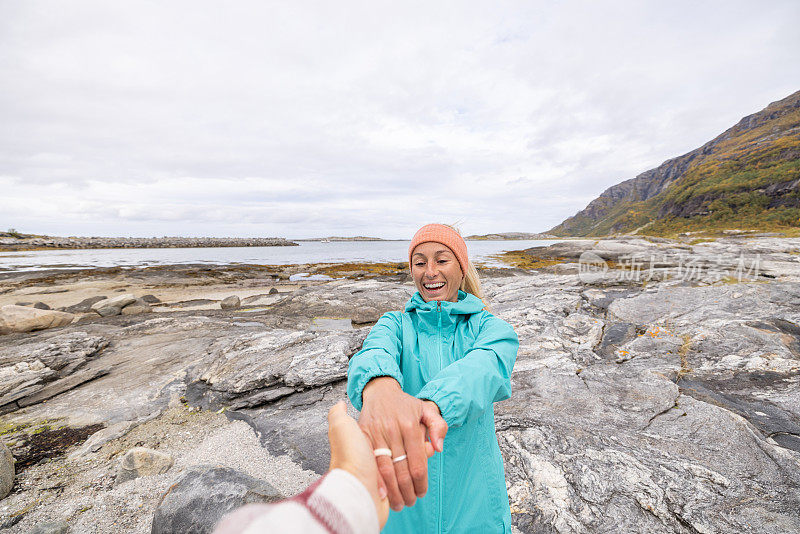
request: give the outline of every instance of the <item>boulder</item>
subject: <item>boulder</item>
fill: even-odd
[[[103,317],[110,316],[119,315],[124,307],[135,302],[137,300],[135,296],[131,294],[124,294],[109,299],[105,299],[92,305],[91,309]]]
[[[123,456],[118,469],[116,477],[116,484],[120,484],[129,480],[144,476],[150,476],[165,473],[172,467],[174,460],[171,455],[158,451],[141,447],[137,447],[130,450]]]
[[[42,523],[36,526],[31,530],[31,534],[65,534],[68,530],[68,526],[66,522],[62,521],[56,521],[52,522]]]
[[[46,304],[42,302],[35,302],[33,306],[34,308],[44,310],[49,310],[52,308]]]
[[[277,288],[274,287],[270,289],[269,294],[269,295],[278,294],[279,292]]]
[[[121,313],[123,315],[131,315],[143,313],[149,313],[153,311],[150,305],[142,299],[137,299],[132,303],[122,308]]]
[[[67,325],[74,319],[74,314],[51,310],[42,310],[34,308],[11,305],[7,305],[0,308],[0,334],[5,334],[17,332],[28,332]]]
[[[0,499],[5,498],[10,492],[13,487],[15,476],[15,470],[14,459],[9,449],[4,443],[0,442]]]
[[[65,308],[62,310],[71,313],[86,313],[92,311],[92,306],[98,302],[106,299],[106,296],[96,296],[85,299],[78,303],[74,305]]]
[[[141,297],[141,300],[149,304],[154,304],[161,303],[161,300],[153,295],[152,294],[148,294]]]
[[[221,309],[234,309],[240,307],[241,302],[238,296],[233,295],[226,298],[221,301],[220,304]]]
[[[212,532],[217,522],[228,512],[245,504],[273,502],[282,498],[278,491],[268,483],[261,481],[228,467],[214,466],[198,466],[187,471],[169,488],[162,498],[154,514],[151,534],[170,534],[180,532],[191,532],[197,534],[203,534]]]

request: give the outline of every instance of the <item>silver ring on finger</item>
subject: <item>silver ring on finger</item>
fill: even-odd
[[[397,463],[406,459],[408,455],[404,454],[393,458],[392,457],[392,461],[395,463]]]

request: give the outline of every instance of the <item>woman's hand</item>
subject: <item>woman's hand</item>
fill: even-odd
[[[371,380],[363,390],[363,408],[358,424],[371,441],[374,449],[387,448],[392,451],[392,457],[386,456],[375,457],[382,480],[378,484],[385,486],[392,509],[398,512],[404,506],[412,506],[418,497],[424,496],[427,491],[427,459],[436,451],[441,452],[447,427],[435,403],[418,399],[403,392],[397,381],[390,377],[381,377]],[[392,459],[406,455],[405,459],[396,462]],[[430,442],[426,440],[426,430],[430,438]]]
[[[371,444],[354,419],[347,415],[345,403],[341,401],[330,409],[328,415],[329,429],[328,433],[331,452],[330,469],[339,468],[344,470],[355,476],[367,489],[373,499],[381,529],[388,519],[389,507],[385,491],[381,494],[379,488],[379,476]]]

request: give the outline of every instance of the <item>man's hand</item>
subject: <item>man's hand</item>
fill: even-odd
[[[339,468],[351,473],[366,487],[373,499],[381,529],[388,519],[389,507],[385,492],[381,495],[379,489],[379,475],[371,444],[354,419],[347,415],[345,403],[341,401],[330,409],[328,415],[331,458],[330,469]]]
[[[447,427],[435,403],[418,399],[403,392],[396,380],[390,377],[380,377],[371,380],[363,390],[363,408],[358,424],[371,441],[373,449],[386,448],[392,450],[392,457],[380,456],[376,458],[382,484],[385,488],[392,510],[399,511],[404,506],[412,506],[418,497],[424,496],[427,491],[427,460],[436,451],[441,452]],[[408,457],[399,461],[392,460],[404,455]],[[426,431],[431,440],[426,441]]]

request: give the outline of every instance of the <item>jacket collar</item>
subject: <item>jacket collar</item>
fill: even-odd
[[[484,308],[484,304],[480,299],[473,295],[460,290],[458,292],[458,302],[441,301],[441,310],[450,315],[457,315],[455,314],[467,315],[480,312]],[[433,301],[425,302],[418,291],[417,291],[407,303],[405,309],[406,312],[414,310],[421,312],[437,311],[437,301]]]

